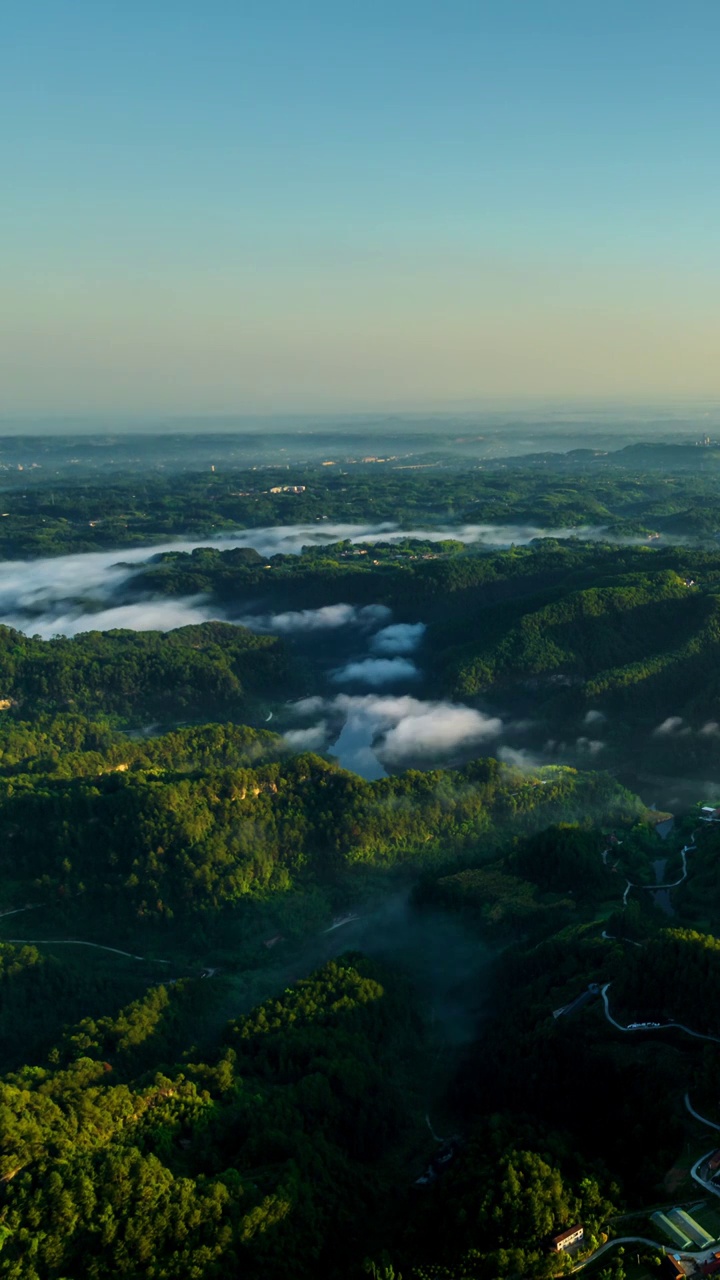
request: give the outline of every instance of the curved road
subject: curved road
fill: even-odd
[[[692,1179],[706,1191],[720,1198],[720,1190],[712,1183],[701,1177],[698,1171],[700,1167],[713,1154],[712,1151],[700,1157],[695,1163],[690,1171]],[[700,1115],[692,1106],[688,1091],[684,1097],[685,1105],[690,1114],[702,1124],[716,1131],[720,1131],[720,1125],[715,1123]]]
[[[33,939],[29,938],[19,939],[5,938],[1,940],[17,945],[79,945],[114,953],[137,960],[142,961],[166,964],[171,964],[172,960],[148,958],[124,951],[116,948],[81,940],[63,939]]]
[[[624,905],[627,905],[627,899],[630,889],[641,889],[652,892],[660,890],[665,890],[677,887],[684,882],[688,875],[687,858],[688,846],[684,846],[681,852],[681,856],[683,868],[683,873],[677,881],[667,884],[640,885],[627,881],[622,901]]]
[[[606,1242],[584,1260],[572,1268],[572,1273],[578,1272],[596,1260],[611,1248],[625,1244],[643,1244],[659,1250],[663,1253],[667,1253],[667,1246],[661,1244],[648,1238],[630,1236],[632,1237],[618,1237]],[[691,1253],[692,1251],[683,1250],[683,1253]]]
[[[618,1237],[607,1242],[572,1269],[573,1273],[579,1272],[610,1249],[623,1244],[643,1244],[657,1249],[664,1253],[669,1251],[668,1246],[664,1245],[645,1237]],[[610,1013],[607,993],[610,983],[606,983],[601,990],[607,1020],[617,1029],[626,1032],[649,1030],[663,1030],[667,1027],[678,1028],[695,1037],[720,1043],[720,1038],[703,1035],[677,1023],[669,1023],[657,1028],[626,1027],[616,1021]],[[702,1178],[698,1172],[700,1167],[712,1153],[708,1152],[695,1162],[690,1172],[693,1179],[705,1191],[720,1197],[720,1190]],[[720,1132],[720,1124],[710,1121],[695,1111],[690,1101],[689,1093],[687,1091],[684,1097],[685,1105],[690,1114],[701,1123]],[[714,1255],[715,1246],[708,1250],[681,1250],[684,1255],[700,1258]]]
[[[720,1190],[711,1183],[702,1178],[698,1171],[700,1167],[714,1152],[710,1151],[699,1158],[692,1167],[690,1171],[691,1178],[706,1191],[716,1196],[720,1197]]]
[[[664,1023],[658,1026],[646,1027],[632,1027],[624,1026],[615,1020],[610,1012],[607,992],[611,983],[606,983],[601,989],[601,994],[603,999],[606,1018],[615,1028],[623,1032],[632,1033],[637,1033],[651,1031],[663,1031],[669,1029],[679,1029],[693,1037],[720,1044],[720,1037],[699,1033],[684,1025],[676,1022]]]
[[[720,1125],[708,1120],[695,1111],[691,1104],[688,1091],[685,1093],[684,1098],[685,1105],[690,1114],[701,1123],[713,1129],[720,1131]]]
[[[666,1254],[669,1250],[668,1245],[664,1245],[645,1237],[617,1237],[603,1245],[582,1262],[572,1268],[573,1273],[580,1271],[590,1263],[596,1260],[609,1249],[622,1244],[633,1244],[638,1243],[655,1248]],[[707,1153],[696,1162],[691,1171],[692,1178],[697,1183],[707,1192],[720,1196],[719,1190],[701,1178],[697,1171],[711,1153]],[[698,1121],[715,1130],[720,1131],[720,1125],[710,1121],[695,1111],[689,1099],[689,1093],[685,1093],[684,1101],[687,1109]],[[697,1258],[714,1255],[715,1246],[709,1249],[701,1250],[684,1249],[680,1251],[685,1255]]]
[[[618,940],[635,946],[641,949],[644,945],[633,940],[616,935],[611,935],[605,930],[603,930],[601,936],[604,940]]]
[[[672,1028],[680,1029],[693,1037],[720,1043],[720,1038],[706,1035],[696,1032],[682,1024],[668,1023],[660,1027],[649,1028],[624,1026],[615,1020],[610,1012],[607,992],[611,983],[606,983],[601,989],[606,1019],[616,1028],[623,1032],[634,1032]],[[581,1271],[590,1263],[595,1261],[610,1249],[623,1244],[642,1244],[659,1250],[663,1253],[668,1253],[668,1247],[645,1237],[618,1237],[607,1242],[583,1261],[571,1269],[573,1273]],[[673,888],[684,882],[687,877],[687,859],[688,845],[681,850],[683,873],[679,880],[669,885],[637,886],[628,881],[623,897],[623,903],[627,905],[627,897],[631,888],[643,888],[652,890]],[[708,1157],[709,1153],[697,1161],[691,1171],[692,1178],[705,1190],[720,1196],[720,1191],[702,1179],[697,1172],[699,1168]],[[708,1120],[695,1111],[686,1092],[684,1099],[686,1108],[693,1117],[710,1128],[720,1131],[720,1125]],[[713,1250],[694,1251],[690,1250],[682,1250],[683,1254],[699,1258],[705,1254],[712,1255]],[[610,940],[611,936],[604,931],[602,936]],[[695,832],[690,839],[695,840]]]

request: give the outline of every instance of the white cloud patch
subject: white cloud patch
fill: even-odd
[[[316,695],[303,698],[288,704],[288,711],[293,714],[303,717],[317,714],[324,710],[326,706],[326,699],[321,696]]]
[[[586,714],[583,720],[583,724],[587,726],[598,725],[606,721],[608,717],[602,712],[595,709],[591,709]]]
[[[356,773],[368,780],[376,779],[386,775],[386,771],[372,745],[377,735],[377,726],[371,717],[351,711],[346,717],[340,733],[332,747],[332,751],[344,768]]]
[[[228,547],[239,545],[253,547],[258,553],[269,557],[276,553],[298,554],[304,546],[321,546],[344,540],[350,541],[353,545],[378,542],[394,543],[408,538],[436,542],[452,539],[471,545],[484,545],[500,549],[514,545],[525,545],[534,539],[542,537],[592,539],[605,538],[606,532],[603,526],[580,526],[573,528],[549,528],[527,524],[508,525],[490,524],[467,524],[428,529],[418,528],[402,528],[391,522],[368,524],[344,524],[327,521],[313,523],[244,530],[241,535],[233,535],[197,545]]]
[[[435,543],[450,538],[467,544],[497,548],[527,544],[534,539],[545,537],[611,541],[626,544],[646,540],[611,538],[602,526],[581,526],[574,528],[548,528],[527,524],[467,524],[430,529],[400,527],[395,523],[349,524],[320,520],[312,523],[244,530],[210,539],[180,539],[149,546],[0,563],[0,620],[32,635],[75,634],[83,630],[122,627],[166,630],[186,623],[225,618],[224,610],[192,601],[159,601],[146,604],[111,607],[119,589],[129,586],[147,561],[162,554],[208,548],[220,550],[248,547],[269,558],[278,553],[298,555],[304,547],[319,547],[347,539],[351,543],[397,542],[411,537]],[[243,620],[254,629],[281,634],[300,634],[356,625],[371,631],[380,626],[387,634],[372,641],[372,651],[381,658],[413,654],[422,639],[422,624],[388,624],[391,614],[384,606],[357,607],[339,604],[316,610],[301,610]],[[154,621],[150,610],[158,606]],[[179,609],[173,621],[172,607]]]
[[[107,631],[115,629],[170,631],[183,626],[200,624],[218,617],[204,602],[204,597],[189,597],[176,599],[160,599],[143,603],[130,604],[93,612],[77,611],[59,615],[51,612],[33,620],[9,616],[2,619],[5,624],[46,639],[59,635],[70,637],[89,631]]]
[[[500,736],[504,724],[498,717],[490,717],[475,709],[460,704],[420,700],[409,695],[397,696],[339,694],[321,704],[327,715],[343,716],[344,727],[333,748],[344,765],[368,776],[377,776],[377,762],[392,767],[402,767],[409,763],[439,759],[461,749],[478,747]],[[318,699],[312,698],[296,704],[293,709],[299,714],[315,715],[319,711]],[[375,773],[368,772],[371,748]]]
[[[191,552],[199,547],[226,550],[249,546],[267,557],[277,553],[299,554],[304,546],[321,546],[347,539],[353,543],[384,541],[393,543],[409,537],[437,541],[451,537],[464,542],[499,546],[530,541],[533,537],[598,533],[602,530],[549,530],[531,526],[467,525],[455,528],[407,530],[391,523],[351,524],[320,521],[312,524],[267,527],[245,530],[215,538],[181,539],[143,547],[136,546],[109,551],[81,553],[23,561],[9,561],[0,565],[0,611],[11,609],[16,612],[45,603],[100,592],[107,594],[126,581],[146,562],[156,556],[173,552]]]
[[[451,753],[461,747],[476,746],[489,739],[498,736],[502,729],[502,720],[485,716],[476,709],[445,703],[424,706],[402,720],[386,733],[378,754],[385,763],[402,764],[405,760]]]
[[[313,609],[309,609],[257,616],[251,615],[238,619],[243,625],[254,631],[282,634],[305,634],[331,630],[353,625],[368,629],[381,625],[391,616],[391,610],[384,605],[373,605],[358,607],[348,604],[340,603]]]
[[[497,751],[497,758],[503,763],[511,767],[520,769],[529,772],[534,771],[548,763],[525,748],[514,748],[505,745]]]
[[[327,744],[328,734],[328,727],[325,721],[321,721],[308,728],[287,731],[283,736],[284,740],[291,749],[299,751],[323,750]]]
[[[371,639],[370,648],[374,653],[382,655],[405,655],[415,652],[422,640],[426,627],[425,623],[419,622],[414,624],[400,623],[392,624],[377,632]]]
[[[700,734],[706,737],[715,737],[720,736],[720,724],[716,721],[709,721],[703,725],[699,731]]]
[[[576,748],[582,754],[586,754],[594,756],[604,749],[605,745],[603,741],[595,739],[590,739],[586,737],[578,737],[576,741]]]
[[[298,554],[304,546],[321,546],[344,540],[356,544],[380,542],[394,543],[408,538],[436,542],[452,539],[470,545],[481,545],[501,549],[516,545],[525,545],[537,538],[599,540],[618,545],[647,545],[648,537],[636,536],[626,538],[610,534],[605,526],[548,527],[531,524],[467,524],[430,528],[401,528],[396,523],[346,524],[322,520],[314,523],[251,529],[214,540],[191,544],[224,548],[232,546],[248,546],[269,557],[275,553]],[[688,540],[662,536],[663,545],[682,545]]]
[[[683,718],[679,716],[669,716],[653,730],[653,736],[657,737],[673,735],[681,731],[684,724]]]
[[[350,662],[331,673],[331,680],[337,684],[363,683],[374,687],[379,687],[399,681],[416,680],[420,674],[417,667],[411,660],[399,657],[389,658],[374,658],[370,657]]]

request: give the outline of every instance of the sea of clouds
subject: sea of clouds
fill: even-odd
[[[532,769],[567,751],[566,743],[547,743],[536,755],[522,744],[523,726],[459,703],[424,699],[410,690],[423,676],[419,660],[426,628],[423,622],[395,622],[387,606],[339,603],[321,607],[235,617],[231,620],[261,633],[301,638],[353,631],[355,653],[326,672],[326,692],[296,704],[291,711],[298,723],[283,735],[289,747],[296,750],[332,750],[345,766],[371,778],[383,775],[386,769],[437,762],[474,750],[490,751],[511,765]],[[357,543],[418,537],[436,541],[449,537],[500,548],[544,536],[601,537],[602,529],[553,530],[521,525],[470,525],[433,531],[400,529],[395,524],[350,525],[323,523],[251,530],[210,540],[180,540],[156,546],[81,554],[0,564],[0,621],[42,638],[118,628],[165,631],[210,621],[228,621],[225,609],[204,596],[132,598],[132,581],[148,561],[158,554],[210,546],[221,549],[251,545],[262,555],[299,553],[303,546],[322,545],[345,538]],[[589,711],[572,748],[589,762],[605,746],[597,735],[605,718],[600,711]],[[655,731],[659,734],[682,732],[684,727],[671,717]],[[708,724],[705,733],[712,734],[717,726]]]
[[[0,563],[0,622],[46,637],[56,634],[74,635],[83,630],[123,627],[164,630],[223,617],[209,602],[197,597],[143,600],[133,604],[113,605],[115,593],[127,586],[152,557],[171,552],[188,552],[203,547],[225,550],[248,546],[268,557],[278,553],[299,554],[304,546],[321,546],[347,539],[353,543],[394,542],[415,537],[435,542],[450,538],[469,544],[499,548],[526,544],[537,537],[575,537],[587,539],[603,537],[603,528],[548,529],[530,525],[469,524],[432,530],[400,528],[396,523],[349,524],[321,521],[309,524],[252,529],[216,538],[182,539],[149,546]],[[248,625],[278,632],[344,624],[361,620],[341,612],[352,606],[328,606],[327,611],[302,611],[277,616],[270,622],[262,618],[247,620]],[[387,638],[375,652],[386,657],[412,651],[412,640],[401,632]]]
[[[299,554],[304,546],[317,547],[347,539],[353,544],[381,542],[394,543],[411,537],[434,542],[450,539],[495,549],[524,545],[538,538],[578,539],[636,543],[647,541],[642,538],[616,539],[603,526],[580,526],[573,528],[549,528],[528,524],[466,524],[429,529],[403,528],[394,523],[343,523],[321,520],[313,523],[250,529],[213,538],[181,539],[149,546],[0,563],[0,621],[45,638],[56,634],[73,635],[83,630],[131,627],[140,630],[174,628],[224,617],[209,601],[196,597],[142,600],[132,604],[113,604],[113,597],[120,588],[126,588],[148,560],[163,553],[188,552],[203,547],[225,550],[247,546],[268,557],[277,554]],[[324,610],[298,611],[268,619],[260,617],[242,620],[255,629],[283,632],[360,623],[360,618],[341,615],[352,606],[332,606]],[[412,640],[399,632],[380,641],[374,652],[381,656],[401,656],[412,651]]]
[[[312,725],[285,733],[286,741],[296,749],[324,749],[335,738],[334,753],[339,755],[344,765],[368,776],[378,762],[381,767],[402,767],[405,763],[433,759],[497,739],[503,733],[503,721],[474,708],[446,701],[422,700],[409,695],[351,694],[341,693],[329,699],[319,696],[304,699],[294,704],[293,712],[300,719],[314,719]],[[342,733],[338,736],[336,727],[339,717],[343,723]]]

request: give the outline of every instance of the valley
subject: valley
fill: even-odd
[[[720,696],[714,678],[720,560],[712,528],[651,536],[619,524],[626,472],[603,470],[619,508],[598,516],[599,486],[576,467],[573,502],[557,520],[568,462],[542,479],[523,459],[453,477],[454,511],[440,495],[451,473],[383,475],[366,503],[358,471],[332,479],[306,466],[300,494],[268,493],[260,523],[203,540],[193,515],[152,542],[153,480],[146,481],[147,543],[54,551],[0,564],[0,1093],[6,1121],[0,1154],[0,1272],[18,1280],[93,1279],[140,1265],[134,1240],[151,1250],[158,1280],[234,1273],[390,1277],[549,1277],[598,1258],[627,1238],[662,1252],[650,1214],[687,1202],[708,1147],[684,1101],[718,1124],[716,1044],[720,1034],[718,829],[698,817],[720,787]],[[585,1228],[579,1257],[552,1254],[547,1241],[578,1219]],[[654,475],[633,479],[636,522],[659,485],[684,486]],[[304,523],[280,522],[291,498],[305,505]],[[502,488],[513,496],[494,523],[486,519]],[[413,520],[387,518],[401,491]],[[330,516],[308,519],[315,488]],[[89,480],[76,481],[75,504],[87,501]]]

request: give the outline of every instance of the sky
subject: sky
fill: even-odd
[[[720,396],[720,79],[717,74],[720,16],[718,0],[442,0],[141,0],[5,0],[0,48],[0,173],[0,414],[346,412],[572,398],[712,399]]]

